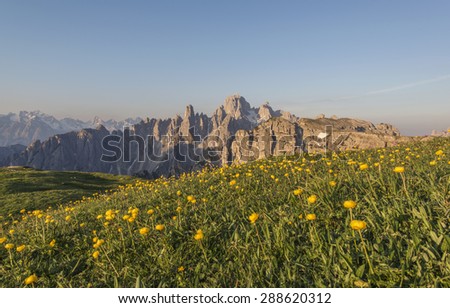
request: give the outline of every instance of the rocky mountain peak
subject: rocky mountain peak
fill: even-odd
[[[226,98],[224,102],[224,109],[225,113],[230,115],[235,118],[239,118],[244,116],[248,113],[251,108],[250,104],[246,101],[244,97],[240,96],[239,94],[235,94]]]
[[[195,116],[194,109],[192,105],[187,105],[185,109],[184,118],[191,118]]]

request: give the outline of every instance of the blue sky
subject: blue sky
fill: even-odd
[[[104,118],[147,117],[167,117],[183,113],[185,104],[193,104],[196,110],[211,114],[229,94],[240,93],[253,105],[259,105],[268,100],[273,107],[290,111],[301,117],[313,117],[319,113],[394,123],[405,134],[427,134],[433,129],[446,129],[450,124],[450,1],[359,0],[237,1],[117,1],[112,0],[68,1],[43,1],[1,0],[0,5],[0,113],[22,110],[39,110],[60,117],[70,116],[85,119],[98,115]]]

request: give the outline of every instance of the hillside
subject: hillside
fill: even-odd
[[[122,187],[118,192],[96,195],[90,198],[67,204],[61,209],[24,212],[17,221],[4,217],[0,231],[0,287],[21,287],[28,276],[29,286],[42,287],[334,287],[450,287],[450,194],[450,141],[441,137],[429,142],[381,149],[342,152],[331,157],[311,156],[282,157],[233,166],[227,166],[184,175],[179,178],[159,179],[149,182],[140,181]]]
[[[28,210],[45,210],[50,206],[52,207],[80,199],[84,196],[88,196],[97,193],[103,192],[110,189],[115,189],[120,185],[131,183],[133,179],[127,176],[117,176],[99,173],[45,171],[28,168],[18,167],[10,167],[8,168],[0,168],[0,216],[16,213],[23,209]]]

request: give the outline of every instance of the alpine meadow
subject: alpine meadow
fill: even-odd
[[[436,138],[429,141],[379,149],[341,151],[328,156],[313,154],[278,157],[241,164],[205,169],[175,177],[146,180],[141,179],[50,208],[24,209],[17,205],[1,218],[0,241],[0,285],[6,287],[297,287],[450,287],[450,156],[450,142],[448,138]]]

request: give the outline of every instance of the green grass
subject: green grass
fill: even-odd
[[[300,157],[279,158],[185,175],[178,179],[162,179],[125,186],[115,193],[102,194],[66,205],[60,209],[25,213],[16,221],[5,217],[0,232],[1,245],[14,244],[13,250],[0,247],[0,287],[23,287],[25,278],[33,274],[37,276],[35,287],[336,287],[450,287],[450,139],[437,139],[430,142],[380,150],[345,152],[331,159],[316,157]],[[364,221],[367,227],[360,231],[350,228],[351,219]],[[345,200],[354,200],[357,206],[351,210],[342,206]],[[404,166],[404,173],[393,172],[396,166]],[[200,228],[205,237],[194,239]],[[306,220],[307,214],[315,214],[316,220]],[[156,225],[163,225],[165,230],[155,230]],[[26,246],[20,253],[15,248],[22,245]]]
[[[10,214],[17,213],[22,209],[29,210],[44,209],[80,199],[85,196],[116,188],[120,185],[133,182],[133,178],[124,176],[117,176],[99,173],[68,172],[48,171],[44,171],[20,167],[11,167],[7,168],[0,168],[0,216],[6,216]]]

